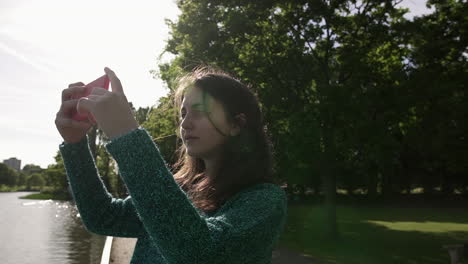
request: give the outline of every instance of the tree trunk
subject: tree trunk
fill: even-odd
[[[336,176],[330,173],[322,175],[323,183],[323,187],[325,195],[325,204],[326,214],[327,232],[330,237],[335,239],[339,237],[336,218]]]
[[[333,130],[329,127],[324,130],[323,136],[325,148],[323,159],[324,157],[324,162],[321,164],[324,166],[322,176],[322,180],[325,197],[326,223],[327,232],[330,238],[335,239],[339,239],[339,234],[337,225],[336,208],[336,164],[335,160],[336,154],[336,150],[333,139]]]
[[[454,182],[455,177],[450,177],[453,175],[448,172],[441,169],[439,169],[438,172],[439,176],[440,174],[441,182],[441,193],[445,195],[451,195],[454,193],[455,187]]]
[[[377,196],[378,176],[378,168],[377,166],[373,161],[369,168],[368,180],[367,185],[367,196],[372,199],[376,197]]]

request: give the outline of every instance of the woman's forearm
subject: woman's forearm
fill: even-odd
[[[86,136],[81,142],[70,144],[64,143],[59,146],[64,163],[67,176],[72,192],[73,197],[79,210],[83,223],[89,231],[103,235],[121,236],[136,237],[143,233],[144,229],[136,213],[130,197],[124,200],[115,198],[109,193],[100,177],[88,145],[88,140]]]

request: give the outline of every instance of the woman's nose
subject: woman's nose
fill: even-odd
[[[193,128],[193,124],[190,118],[189,119],[187,114],[183,119],[181,123],[181,127],[184,129],[189,129]]]

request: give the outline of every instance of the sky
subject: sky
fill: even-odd
[[[0,161],[14,157],[21,160],[21,167],[27,164],[34,164],[46,169],[48,165],[55,163],[54,157],[57,153],[59,144],[63,141],[55,126],[55,117],[61,105],[61,93],[70,83],[79,82],[88,83],[103,75],[106,66],[114,70],[121,81],[127,98],[135,108],[153,106],[157,103],[159,97],[166,95],[167,89],[161,80],[153,77],[149,70],[157,69],[158,61],[169,37],[169,29],[164,19],[175,21],[180,13],[173,0],[140,0],[131,2],[119,0],[82,0],[78,1],[64,0],[1,0],[0,5]],[[425,0],[405,0],[400,4],[411,9],[409,17],[430,12],[425,6]],[[172,57],[166,54],[162,60],[168,60]]]

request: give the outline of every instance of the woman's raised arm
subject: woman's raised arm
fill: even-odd
[[[124,199],[116,199],[108,192],[100,177],[88,145],[88,139],[86,135],[81,141],[72,144],[63,142],[59,147],[64,163],[69,183],[72,191],[72,195],[75,201],[86,229],[91,232],[103,235],[125,237],[139,237],[143,235],[144,229],[141,221],[137,214],[133,203],[131,197]]]

